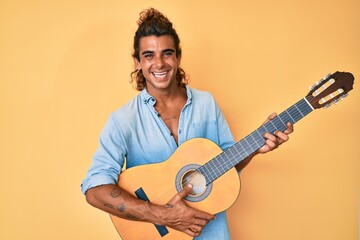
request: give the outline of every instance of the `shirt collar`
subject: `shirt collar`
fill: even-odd
[[[156,99],[148,93],[147,89],[145,87],[141,92],[141,97],[143,102],[147,104],[148,103],[149,103],[153,106],[155,105],[156,101]],[[192,95],[191,88],[187,86],[185,86],[186,88],[187,100],[186,105],[191,103],[192,99]]]
[[[154,97],[151,96],[148,92],[146,88],[144,88],[141,92],[141,97],[143,102],[145,103],[149,103],[149,102],[153,105],[154,105],[156,101]]]
[[[192,93],[191,88],[186,85],[185,87],[186,87],[187,98],[187,102],[186,105],[191,103],[192,101]]]

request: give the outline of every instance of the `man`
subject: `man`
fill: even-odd
[[[181,51],[179,38],[170,21],[161,13],[155,9],[151,8],[140,13],[139,26],[134,38],[134,51],[133,55],[136,69],[132,74],[137,90],[142,91],[137,96],[112,114],[108,120],[101,134],[99,148],[94,156],[92,164],[82,184],[82,190],[90,204],[115,216],[131,220],[148,222],[169,227],[185,233],[198,239],[230,239],[225,211],[214,215],[187,206],[183,199],[191,190],[191,184],[185,187],[178,193],[164,206],[155,205],[138,199],[116,185],[120,173],[124,165],[125,157],[127,168],[139,165],[164,161],[186,140],[197,137],[207,138],[218,144],[223,150],[233,145],[234,140],[224,117],[214,99],[209,93],[188,88],[184,70],[180,68]],[[268,152],[276,148],[282,143],[288,140],[288,135],[294,131],[292,125],[288,123],[288,128],[283,132],[265,133],[266,144],[255,153],[235,166],[239,172],[247,165],[254,155]],[[267,120],[274,118],[277,114],[271,114]]]

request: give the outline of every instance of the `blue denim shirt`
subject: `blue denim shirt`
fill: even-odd
[[[201,137],[206,138],[218,144],[223,150],[233,145],[234,141],[233,137],[226,121],[214,98],[210,93],[193,89],[187,87],[187,101],[180,114],[178,130],[178,145],[167,127],[154,107],[156,99],[149,94],[145,89],[134,98],[118,110],[111,114],[100,136],[100,145],[93,158],[93,161],[81,186],[82,192],[85,194],[88,189],[101,185],[108,184],[115,184],[124,165],[124,160],[126,157],[126,167],[130,168],[138,165],[161,162],[168,159],[177,148],[180,145],[188,139]],[[212,239],[221,240],[230,239],[226,216],[225,212],[217,214],[216,220],[211,221],[204,229],[202,235],[196,239]]]

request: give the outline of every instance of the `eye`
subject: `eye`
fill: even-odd
[[[143,55],[145,57],[143,58],[150,59],[154,56],[153,55],[152,53],[147,53]]]
[[[166,56],[172,56],[173,55],[173,51],[165,51],[164,54]]]

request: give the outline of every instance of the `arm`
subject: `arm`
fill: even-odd
[[[244,168],[249,164],[253,157],[260,153],[261,154],[263,154],[271,151],[277,148],[283,143],[287,141],[288,141],[289,137],[288,135],[292,133],[294,130],[293,126],[291,123],[287,123],[287,127],[289,127],[283,132],[277,131],[273,134],[268,133],[268,132],[264,134],[264,138],[266,139],[265,144],[265,145],[245,159],[235,166],[237,170],[237,171],[241,171]],[[264,123],[264,124],[269,121],[275,118],[277,115],[276,113],[272,113]]]
[[[125,219],[142,221],[153,222],[157,221],[156,217],[152,214],[149,208],[149,204],[132,196],[127,192],[123,190],[117,186],[112,184],[98,186],[90,189],[86,193],[86,201],[92,206],[109,213],[115,216],[120,217]]]
[[[129,193],[115,185],[124,163],[124,159],[127,153],[125,137],[123,133],[116,123],[115,119],[112,115],[107,122],[100,137],[100,145],[93,158],[93,162],[82,184],[82,192],[86,195],[86,199],[91,205],[115,216],[129,220],[149,222],[170,227],[188,234],[191,236],[198,236],[201,232],[203,228],[214,216],[189,207],[185,203],[183,199],[191,190],[188,186],[184,190],[177,194],[164,206],[155,205],[138,199]]]
[[[199,236],[202,230],[207,223],[215,218],[213,215],[197,210],[186,205],[183,199],[192,189],[191,185],[186,187],[172,198],[165,206],[155,205],[138,199],[116,185],[108,184],[89,189],[86,193],[86,200],[91,205],[115,216],[129,220],[149,222],[155,224],[164,225],[185,233],[193,237]]]

